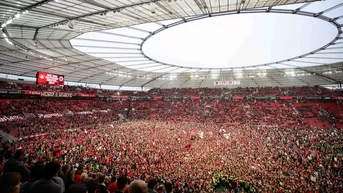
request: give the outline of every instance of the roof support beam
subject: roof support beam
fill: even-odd
[[[191,79],[191,76],[189,76],[189,78],[180,85],[180,88],[187,82]],[[196,73],[198,73],[199,70],[198,69]]]
[[[330,11],[331,11],[340,7],[343,6],[343,3],[339,3],[341,4],[338,4],[325,10],[320,12],[315,15],[316,16],[318,16]]]
[[[80,0],[80,1],[91,5],[105,9],[108,9],[108,7],[96,2],[93,0]]]
[[[243,71],[247,76],[249,78],[254,82],[257,87],[261,86],[256,82],[254,78],[250,78],[250,74],[243,66]]]
[[[200,0],[193,0],[195,3],[203,13],[204,15],[206,11],[207,13],[208,15],[209,13],[209,12],[207,8],[207,6],[203,6],[199,1]]]
[[[94,48],[109,49],[115,49],[130,50],[138,50],[139,52],[139,48],[132,48],[116,47],[112,47],[100,46],[84,45],[73,45],[73,48]]]
[[[78,62],[66,63],[60,64],[62,65],[51,66],[43,68],[41,69],[46,70],[53,68],[67,65],[75,64],[84,63],[85,61],[82,61]],[[24,73],[25,74],[21,74],[24,75],[28,73],[35,72],[38,70],[32,70],[32,71]],[[88,61],[86,61],[86,62],[90,62]]]
[[[140,86],[141,87],[143,87],[152,82],[163,76],[165,74],[161,74],[161,75],[154,78]]]
[[[284,72],[279,69],[275,67],[273,67],[275,71],[276,70],[278,73],[279,71],[279,76],[285,75],[284,74]],[[298,78],[299,77],[293,77],[298,80],[299,80],[299,81],[304,83],[308,85],[311,85],[309,83],[303,80]]]
[[[187,83],[185,82],[187,82],[192,78],[190,77],[180,85],[179,88],[183,88],[181,87]],[[199,84],[199,86],[200,86],[200,85]]]
[[[8,27],[6,28],[14,28],[27,29],[31,29],[35,30],[39,28],[37,27],[25,25],[12,24]],[[74,32],[73,30],[69,29],[53,28],[53,30],[58,31],[73,32]]]
[[[294,13],[292,14],[295,14],[301,10],[302,9],[310,5],[312,2],[309,2],[301,6],[292,12]]]
[[[145,66],[137,68],[134,69],[139,70],[148,68],[161,66],[162,65],[158,63],[154,65],[149,66],[151,65],[147,66]],[[165,68],[164,66],[163,68]]]
[[[334,57],[336,58],[330,57],[307,57],[305,58],[318,59],[327,59],[331,60],[329,59],[339,60],[343,60],[343,58],[338,58]]]
[[[205,79],[207,79],[208,74],[212,73],[211,72],[211,69],[208,69],[210,70],[206,73],[205,77],[206,76],[199,84],[198,87],[200,87],[202,83],[203,83]]]
[[[116,76],[112,77],[102,82],[101,84],[103,84],[112,80],[118,77],[119,76]],[[113,70],[114,71],[115,71],[125,68],[124,66],[120,66],[120,67]]]
[[[177,76],[177,79],[186,73],[186,71],[190,70],[189,69],[185,69],[185,71],[184,71],[180,74]],[[159,88],[161,88],[165,85],[171,81],[172,80],[168,80],[168,81],[162,84]]]
[[[165,11],[167,13],[171,14],[172,16],[173,12],[169,10],[160,3],[158,2],[155,3],[155,4]],[[181,17],[181,16],[180,15],[180,17]]]
[[[32,40],[36,40],[36,38],[39,32],[39,28],[36,28],[35,33]]]
[[[119,41],[107,40],[99,40],[95,39],[83,38],[74,38],[74,40],[80,40],[87,41],[96,42],[111,43],[123,44],[128,45],[133,45],[140,46],[140,44],[136,43],[123,42]]]
[[[275,82],[280,86],[281,86],[281,83],[272,77],[267,74],[267,77]]]
[[[327,80],[327,79],[332,81],[337,84],[341,84],[342,82],[330,77],[324,75],[313,71],[309,70],[308,69],[296,66],[284,63],[281,64],[289,66],[294,67],[296,68],[294,69],[297,69],[302,70],[309,73],[315,74],[315,75]]]
[[[121,87],[130,82],[137,79],[137,77],[136,77],[132,79],[129,79],[131,80],[124,82],[126,83],[121,84],[120,87]],[[151,73],[149,72],[146,73],[142,75],[138,75],[138,77],[144,76],[143,77]],[[142,88],[143,88],[143,87],[142,86]]]
[[[134,66],[138,67],[136,66],[146,65],[155,64],[155,62],[147,61],[148,62],[139,63],[135,64],[125,65],[125,67],[130,67],[128,66],[132,67]],[[135,69],[137,70],[136,67]],[[151,67],[150,65],[149,67]]]
[[[81,20],[83,18],[89,17],[95,15],[106,14],[107,12],[114,11],[120,11],[126,8],[130,8],[143,5],[150,3],[158,2],[163,0],[154,0],[152,1],[145,1],[128,5],[126,5],[119,7],[108,9],[101,11],[99,11],[75,17],[74,17],[67,19],[54,23],[44,26],[40,27],[42,28],[46,28],[50,27],[54,25],[60,25],[60,24],[68,22],[70,20]]]

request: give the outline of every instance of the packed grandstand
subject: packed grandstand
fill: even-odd
[[[334,0],[128,0],[0,0],[0,193],[248,193],[343,193],[343,1]]]
[[[74,183],[80,183],[90,188],[88,176],[97,175],[106,175],[105,183],[110,185],[112,176],[126,177],[128,181],[135,179],[151,180],[156,179],[160,185],[172,184],[174,192],[208,192],[215,191],[268,192],[339,192],[343,191],[342,167],[342,142],[343,115],[342,92],[334,91],[319,87],[271,87],[249,88],[152,89],[147,92],[115,91],[78,87],[51,88],[22,82],[1,81],[1,130],[18,139],[14,141],[4,140],[1,145],[1,153],[6,160],[20,150],[27,154],[22,161],[32,173],[21,173],[22,182],[31,183],[39,179],[39,175],[34,177],[37,160],[58,160],[66,170],[58,174],[64,179],[65,188]],[[9,170],[11,166],[5,164],[4,171]],[[73,168],[78,168],[76,176]],[[166,190],[161,187],[159,193]],[[75,175],[71,180],[69,175]]]

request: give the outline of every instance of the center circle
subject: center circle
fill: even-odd
[[[247,67],[275,62],[308,53],[321,47],[327,44],[334,39],[337,33],[337,28],[328,22],[312,17],[302,16],[294,14],[266,13],[251,13],[247,14],[239,14],[210,17],[180,24],[166,29],[152,36],[146,40],[142,46],[142,52],[151,59],[167,64],[195,68],[230,68]]]

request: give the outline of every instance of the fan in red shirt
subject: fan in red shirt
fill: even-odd
[[[115,193],[118,189],[118,187],[116,182],[116,178],[114,175],[111,179],[111,183],[107,186],[109,187],[107,187],[109,192],[111,193]]]
[[[81,175],[83,172],[83,167],[84,166],[80,165],[75,173],[74,181],[79,184],[80,182],[81,184]]]

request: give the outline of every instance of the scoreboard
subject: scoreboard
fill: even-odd
[[[36,84],[40,85],[57,86],[64,86],[64,76],[62,75],[58,75],[45,72],[37,72],[36,79]]]

